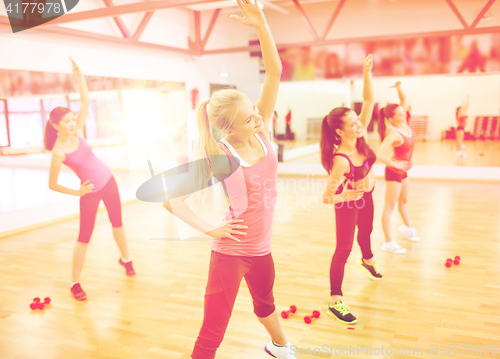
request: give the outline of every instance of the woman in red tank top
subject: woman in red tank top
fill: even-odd
[[[464,150],[465,146],[463,143],[467,118],[467,112],[469,104],[469,98],[468,95],[465,101],[464,100],[462,105],[456,109],[456,118],[457,122],[456,135],[456,145],[457,151],[456,155],[460,157],[466,157],[466,154]]]
[[[277,97],[282,67],[272,35],[263,13],[255,0],[237,0],[244,17],[232,15],[231,19],[255,28],[260,41],[266,73],[261,96],[255,104],[243,94],[235,90],[222,90],[212,94],[211,98],[200,103],[197,115],[199,138],[197,145],[199,160],[193,163],[193,167],[199,166],[194,178],[188,177],[172,190],[168,191],[169,199],[163,204],[166,209],[189,225],[213,238],[208,281],[206,286],[203,323],[191,355],[193,359],[213,359],[223,339],[240,285],[241,280],[245,278],[253,300],[254,313],[271,336],[271,340],[264,348],[269,355],[282,359],[294,359],[293,349],[283,333],[274,303],[273,288],[275,273],[270,244],[275,203],[277,196],[277,157],[270,145],[269,138],[270,123]],[[195,214],[185,202],[193,192],[179,187],[187,187],[201,190],[212,177],[216,177],[224,185],[230,204],[220,224],[213,226]],[[217,143],[210,130],[211,125],[224,134],[221,143]],[[221,171],[219,163],[230,160],[230,171]]]
[[[407,125],[407,100],[404,93],[401,88],[401,83],[397,82],[393,87],[397,89],[400,100],[400,105],[396,104],[390,104],[380,110],[379,123],[378,129],[382,142],[378,151],[377,156],[379,160],[387,165],[385,172],[386,190],[384,208],[382,216],[382,225],[385,237],[385,241],[381,250],[397,254],[402,254],[406,253],[406,249],[400,246],[397,242],[392,239],[390,228],[391,228],[391,216],[395,206],[398,204],[398,209],[405,224],[398,228],[409,240],[415,242],[420,239],[416,236],[416,231],[411,223],[407,204],[409,184],[407,172],[411,167],[411,157],[413,149],[415,137],[415,132]],[[391,148],[394,154],[389,158],[387,154]],[[389,122],[390,126],[386,129],[386,120]]]
[[[92,149],[83,138],[83,131],[88,113],[89,99],[85,78],[75,62],[71,58],[74,74],[78,76],[81,105],[75,120],[75,114],[67,108],[58,107],[51,111],[45,130],[45,146],[48,150],[52,150],[52,158],[49,177],[49,188],[55,191],[80,197],[80,232],[73,254],[73,260],[71,293],[76,300],[85,300],[87,297],[79,282],[90,238],[94,228],[97,211],[100,201],[104,201],[113,229],[113,235],[122,256],[118,262],[125,267],[127,276],[134,276],[135,274],[129,254],[124,230],[122,224],[120,198],[116,182],[109,168],[93,154]],[[58,178],[62,164],[64,164],[73,170],[81,180],[81,187],[77,190],[71,189],[58,184]]]

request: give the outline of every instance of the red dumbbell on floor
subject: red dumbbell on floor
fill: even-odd
[[[310,324],[314,318],[319,318],[320,314],[320,312],[316,310],[314,310],[311,316],[305,316],[304,319],[305,323]]]
[[[282,317],[286,319],[287,318],[290,316],[290,313],[295,313],[297,309],[295,305],[291,305],[293,306],[290,306],[290,309],[286,311],[282,311],[281,316],[282,314]]]

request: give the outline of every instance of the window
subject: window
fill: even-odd
[[[43,146],[43,125],[41,109],[41,102],[39,98],[12,98],[7,100],[8,115],[10,138],[10,148],[20,148],[36,146]]]

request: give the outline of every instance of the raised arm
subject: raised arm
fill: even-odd
[[[374,100],[372,76],[372,71],[373,63],[371,53],[363,61],[363,75],[364,79],[363,88],[363,102],[361,112],[358,118],[364,128],[365,132],[370,122],[372,115],[375,102]]]
[[[396,88],[397,92],[398,92],[398,96],[400,100],[400,104],[403,108],[405,112],[405,114],[408,109],[408,100],[404,92],[401,87],[401,82],[399,81],[394,85],[389,87],[392,88]]]
[[[462,114],[465,115],[466,115],[469,105],[469,97],[467,94],[467,96],[463,103],[462,110],[463,110]]]
[[[392,147],[401,145],[401,139],[398,135],[394,130],[389,130],[386,135],[379,148],[377,152],[377,160],[387,165],[387,166],[407,171],[408,162],[404,161],[398,161],[386,155]]]
[[[282,64],[270,29],[267,23],[264,15],[258,4],[258,0],[237,0],[239,6],[244,16],[243,18],[235,15],[231,15],[231,19],[236,20],[245,25],[250,26],[255,28],[260,42],[266,74],[261,95],[259,99],[255,104],[258,109],[264,123],[264,129],[262,132],[269,140],[269,135],[268,130],[277,99],[280,80],[282,69]]]
[[[78,135],[82,138],[86,119],[88,115],[88,110],[90,102],[89,97],[88,90],[85,78],[83,74],[75,62],[70,58],[73,66],[72,71],[77,76],[79,84],[79,88],[81,105],[78,113],[76,118]]]

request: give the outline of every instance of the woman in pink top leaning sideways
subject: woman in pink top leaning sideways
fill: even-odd
[[[87,296],[79,284],[80,276],[85,259],[88,244],[94,228],[97,211],[100,201],[104,201],[113,229],[113,235],[121,254],[119,262],[124,267],[128,276],[134,276],[135,274],[129,254],[124,230],[122,224],[120,198],[116,182],[109,168],[93,154],[92,149],[83,138],[83,130],[88,112],[89,100],[88,91],[84,76],[74,61],[71,58],[74,74],[78,77],[80,92],[81,107],[75,119],[74,113],[67,108],[59,107],[52,110],[45,131],[45,146],[48,150],[52,150],[52,158],[49,177],[49,189],[62,193],[80,196],[80,227],[78,240],[74,249],[73,258],[71,293],[76,300],[85,300]],[[81,187],[77,190],[71,189],[58,184],[58,178],[62,163],[73,170],[81,180]]]
[[[215,359],[216,352],[222,341],[227,327],[242,278],[246,280],[253,302],[254,312],[271,336],[271,340],[263,349],[273,357],[283,359],[295,358],[293,351],[282,330],[274,303],[273,290],[275,271],[270,245],[275,202],[277,197],[277,157],[269,143],[269,127],[277,97],[282,67],[272,35],[263,13],[255,0],[237,0],[244,17],[232,15],[231,19],[255,28],[260,41],[266,73],[261,96],[255,105],[243,94],[235,90],[222,90],[213,94],[210,99],[199,103],[197,119],[200,139],[197,145],[208,163],[207,175],[200,175],[206,178],[219,175],[216,158],[230,161],[232,174],[221,181],[227,190],[230,205],[223,218],[222,226],[218,225],[216,229],[195,214],[184,202],[191,194],[176,197],[171,192],[163,207],[194,228],[213,237],[208,281],[206,286],[203,323],[191,355],[194,359]],[[218,144],[210,133],[210,126],[214,126],[226,136]],[[183,181],[182,186],[188,185]]]
[[[407,100],[404,93],[401,88],[401,83],[397,82],[393,87],[397,89],[400,100],[400,104],[390,104],[380,110],[379,123],[378,131],[382,142],[378,151],[377,156],[380,161],[387,165],[385,171],[386,190],[384,208],[382,216],[382,224],[385,240],[381,250],[397,254],[402,254],[406,253],[406,249],[400,246],[397,242],[392,239],[391,232],[391,216],[395,206],[398,204],[398,209],[404,222],[404,224],[397,229],[411,241],[416,242],[420,240],[416,235],[416,230],[411,223],[407,203],[409,186],[409,182],[407,172],[412,166],[411,161],[415,138],[415,132],[407,125]],[[388,157],[386,152],[393,151],[392,157]],[[389,126],[385,125],[387,119]]]

